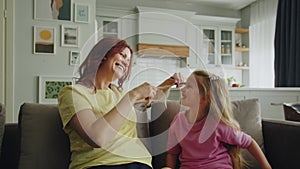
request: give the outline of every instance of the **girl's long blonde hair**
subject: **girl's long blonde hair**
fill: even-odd
[[[210,100],[208,105],[206,109],[207,113],[213,113],[211,115],[218,117],[223,123],[236,129],[240,131],[240,126],[233,116],[229,94],[227,84],[225,80],[215,75],[203,70],[197,70],[192,73],[198,85],[200,95]],[[227,149],[229,154],[230,154],[234,169],[241,169],[246,163],[242,157],[240,148],[235,145],[223,144]]]

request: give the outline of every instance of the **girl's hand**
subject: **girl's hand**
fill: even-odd
[[[171,80],[172,78],[174,82],[173,82],[176,86],[176,88],[181,87],[184,82],[184,79],[182,75],[180,74],[182,73],[175,73],[171,76]]]

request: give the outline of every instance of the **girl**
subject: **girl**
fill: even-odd
[[[176,160],[178,156],[181,164],[180,169],[202,168],[209,169],[241,169],[243,165],[243,160],[240,152],[240,148],[246,148],[258,161],[261,165],[263,169],[270,169],[271,167],[257,143],[248,135],[241,131],[237,122],[233,119],[231,107],[226,81],[205,71],[199,70],[200,71],[195,71],[189,76],[185,85],[182,89],[182,93],[181,104],[188,107],[189,109],[178,114],[174,118],[169,131],[168,146],[167,160],[166,162],[167,168],[175,168],[176,164]]]

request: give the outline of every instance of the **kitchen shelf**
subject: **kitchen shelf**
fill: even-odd
[[[139,55],[150,55],[163,56],[161,55],[167,56],[182,57],[184,58],[189,57],[189,47],[187,46],[170,45],[160,44],[154,44],[138,43],[137,46]]]
[[[236,66],[236,69],[243,70],[249,70],[249,67],[247,66]]]
[[[242,28],[236,28],[235,31],[235,33],[240,33],[238,34],[247,33],[250,31],[248,29]]]
[[[241,52],[248,52],[249,50],[249,48],[236,47],[235,50]]]

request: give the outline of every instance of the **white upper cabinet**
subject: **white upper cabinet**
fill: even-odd
[[[201,29],[203,33],[201,38],[202,42],[201,45],[203,49],[207,51],[207,64],[212,65],[225,65],[229,66],[230,65],[234,65],[234,52],[233,48],[234,44],[233,29],[226,29],[218,27],[204,27],[200,26]]]
[[[111,36],[115,37],[119,37],[120,31],[121,30],[119,25],[120,21],[116,18],[112,17],[108,17],[96,16],[98,33],[99,39],[102,35],[102,37],[107,37]]]
[[[208,66],[219,66],[221,65],[225,67],[232,67],[235,65],[234,50],[235,39],[234,33],[235,25],[240,18],[230,18],[210,16],[205,16],[197,15],[192,18],[195,25],[197,25],[200,30],[200,33],[198,37],[199,41],[199,50],[202,54],[204,59]]]
[[[102,12],[97,12],[96,21],[97,19],[98,33],[97,31],[98,37],[99,40],[103,37],[107,37],[111,36],[116,37],[123,39],[125,39],[130,45],[133,49],[135,52],[136,48],[136,45],[138,37],[138,33],[137,14],[124,13],[120,13],[120,11],[117,11],[105,9],[97,10]]]

